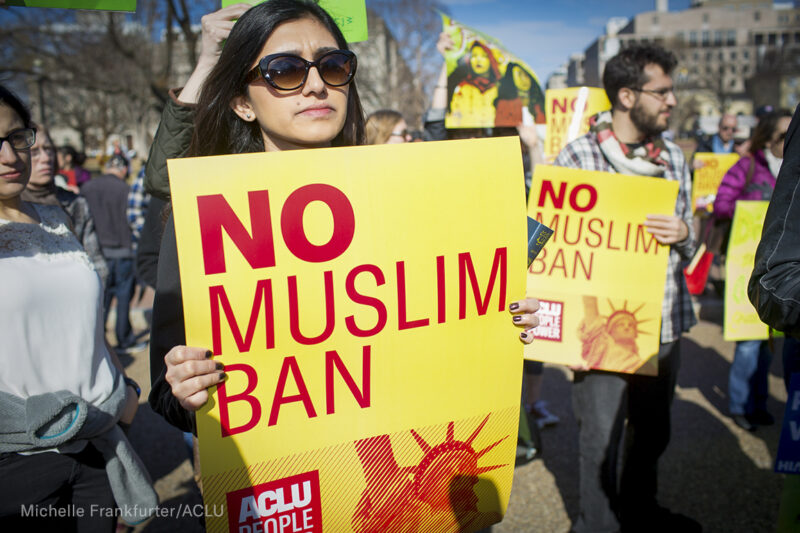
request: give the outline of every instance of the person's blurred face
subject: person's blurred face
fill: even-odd
[[[725,115],[720,122],[719,131],[718,135],[722,141],[726,143],[733,139],[737,126],[737,120],[735,116],[729,115]]]
[[[237,97],[231,104],[234,110],[244,121],[258,120],[267,151],[328,146],[344,127],[350,85],[335,87],[325,85],[316,67],[311,67],[304,86],[293,90],[277,90],[260,77],[248,85],[246,97]],[[309,61],[317,60],[323,53],[340,48],[333,35],[317,20],[312,17],[281,23],[271,34],[251,68],[255,67],[258,60],[267,55],[283,52],[298,55]]]
[[[36,142],[31,148],[31,175],[28,184],[29,188],[45,187],[52,181],[56,172],[56,152],[52,142],[46,130],[40,128],[37,132],[36,138]]]
[[[15,200],[24,190],[30,175],[31,163],[30,149],[20,150],[14,150],[8,141],[4,141],[0,147],[0,201],[7,200]],[[0,103],[0,137],[7,137],[11,132],[25,127],[22,119],[10,106]]]
[[[651,137],[659,135],[668,128],[671,109],[677,104],[675,96],[672,91],[673,85],[671,77],[664,72],[661,66],[654,64],[645,65],[644,71],[647,76],[648,80],[637,93],[637,97],[629,117],[639,131],[647,137]],[[667,91],[663,96],[655,93],[659,91]]]
[[[776,129],[768,146],[768,148],[775,157],[783,159],[784,155],[784,141],[791,121],[791,117],[783,117],[778,121]]]
[[[490,68],[490,61],[488,55],[484,49],[479,46],[472,47],[470,58],[470,64],[473,71],[477,74],[482,75],[488,72]]]
[[[520,67],[513,67],[512,75],[516,86],[519,90],[524,92],[529,90],[532,84],[531,79]]]
[[[408,130],[407,124],[403,118],[400,121],[396,123],[386,143],[387,144],[393,144],[409,142],[412,140],[411,136]]]

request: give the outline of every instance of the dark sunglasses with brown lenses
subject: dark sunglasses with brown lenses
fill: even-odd
[[[258,65],[248,73],[245,82],[250,83],[260,76],[273,87],[280,90],[293,90],[302,87],[306,82],[310,68],[315,66],[324,83],[333,87],[344,86],[351,82],[356,71],[357,63],[356,55],[352,51],[342,50],[332,50],[323,54],[315,61],[309,61],[297,55],[285,53],[279,53],[268,55],[258,61]]]

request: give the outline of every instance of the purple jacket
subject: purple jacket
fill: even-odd
[[[769,200],[775,187],[776,178],[772,175],[762,150],[758,151],[754,157],[744,156],[728,170],[719,186],[714,203],[714,215],[720,218],[733,218],[736,200]],[[754,159],[754,166],[752,177],[747,184],[747,175],[751,164]]]

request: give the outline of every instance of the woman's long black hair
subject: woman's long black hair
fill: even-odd
[[[192,140],[188,152],[190,156],[220,155],[235,153],[258,152],[265,149],[258,121],[248,122],[239,118],[230,107],[230,102],[237,96],[244,95],[247,89],[245,79],[253,64],[259,59],[259,55],[265,43],[277,26],[285,22],[306,18],[316,19],[333,35],[340,49],[348,49],[346,41],[337,25],[328,13],[311,0],[269,0],[246,11],[234,26],[224,46],[219,59],[203,86],[200,95]],[[332,146],[347,146],[364,144],[364,122],[363,113],[355,82],[351,81],[349,88],[348,101],[344,126],[342,130],[332,141]]]
[[[764,149],[772,140],[781,118],[787,117],[791,118],[792,114],[790,110],[786,109],[778,109],[763,116],[753,130],[750,140],[751,142],[749,152],[754,155],[759,151]]]
[[[4,86],[0,84],[0,103],[9,106],[21,118],[25,128],[32,127],[30,111],[28,109],[16,95]]]

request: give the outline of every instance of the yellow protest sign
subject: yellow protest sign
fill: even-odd
[[[692,203],[695,211],[713,211],[713,203],[720,184],[725,174],[741,157],[737,154],[721,154],[700,152],[695,154],[694,159],[703,163],[702,167],[695,169],[692,191]]]
[[[610,103],[603,89],[591,87],[576,87],[563,89],[550,89],[545,92],[546,125],[545,156],[548,160],[554,159],[566,144],[589,131],[589,118],[602,111],[610,109]]]
[[[477,128],[510,127],[545,123],[544,96],[539,80],[531,67],[504,47],[497,39],[454,20],[442,13],[443,31],[451,36],[455,46],[444,54],[448,77],[448,102],[445,120],[446,128]]]
[[[506,307],[524,293],[526,235],[521,157],[517,138],[489,139],[322,149],[171,160],[169,166],[188,344],[210,348],[225,365],[226,383],[212,392],[212,399],[197,415],[205,503],[225,507],[225,517],[207,517],[208,530],[250,533],[257,531],[474,531],[500,520],[508,502],[514,466],[521,386],[522,345]]]
[[[534,332],[536,340],[525,348],[525,357],[534,360],[630,373],[657,374],[656,356],[659,346],[661,313],[669,249],[659,244],[643,225],[647,214],[673,214],[679,186],[677,182],[664,179],[571,169],[546,165],[536,165],[528,205],[528,215],[553,229],[553,236],[528,269],[528,294],[540,298],[539,325]]]
[[[755,253],[760,240],[765,216],[769,201],[737,201],[732,222],[727,255],[725,265],[725,298],[723,331],[724,339],[728,341],[768,339],[768,326],[761,321],[747,294],[747,287],[754,265]]]

